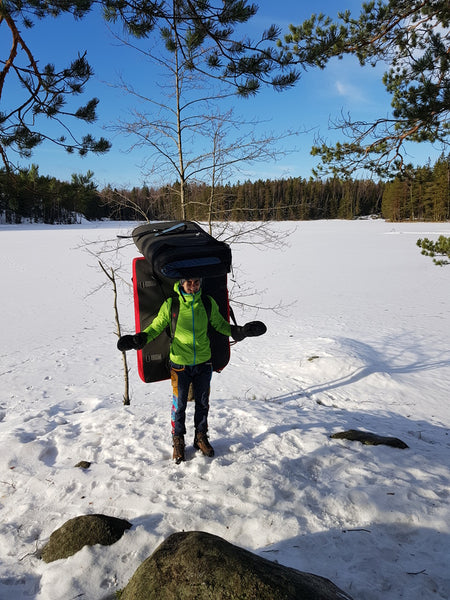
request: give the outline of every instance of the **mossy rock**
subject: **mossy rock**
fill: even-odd
[[[217,536],[202,532],[183,532],[173,534],[162,543],[151,556],[142,563],[120,595],[120,600],[352,600],[349,596],[327,579],[277,564],[229,543]]]
[[[117,518],[99,514],[79,516],[71,519],[52,533],[47,544],[42,549],[40,553],[41,558],[47,563],[74,555],[86,545],[92,546],[96,544],[107,545],[111,545],[118,541],[122,536],[124,532],[132,526],[128,521]]]

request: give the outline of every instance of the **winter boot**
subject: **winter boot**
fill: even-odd
[[[183,435],[179,436],[173,435],[173,458],[178,465],[183,461],[185,461],[185,443]]]
[[[206,456],[210,457],[214,456],[214,449],[210,444],[207,437],[206,433],[196,432],[195,434],[194,441],[193,445],[196,450],[200,450]]]

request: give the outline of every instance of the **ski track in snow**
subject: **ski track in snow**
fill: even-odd
[[[446,224],[390,224],[379,221],[337,222],[299,223],[287,250],[262,253],[250,248],[234,252],[234,260],[261,294],[260,304],[275,305],[281,298],[286,308],[279,313],[248,310],[237,315],[240,323],[259,317],[269,325],[265,337],[245,340],[232,348],[231,362],[222,373],[213,375],[209,434],[217,455],[212,461],[192,449],[192,406],[188,409],[187,461],[178,467],[171,461],[169,381],[146,385],[137,378],[134,356],[130,353],[131,407],[122,406],[123,379],[121,357],[115,348],[111,290],[107,286],[90,295],[103,281],[94,259],[80,247],[84,239],[114,239],[119,226],[92,228],[4,228],[0,231],[2,284],[0,434],[1,461],[0,484],[0,599],[68,600],[79,597],[103,600],[125,585],[135,570],[171,532],[205,530],[282,564],[327,577],[357,600],[414,600],[450,598],[450,511],[450,352],[447,340],[450,329],[450,270],[436,268],[414,245],[417,237],[450,233]],[[55,529],[74,516],[98,512],[129,520],[134,525],[113,547],[86,547],[69,559],[45,565],[35,554]],[[332,433],[354,428],[401,438],[409,447],[407,451],[329,438]],[[125,288],[120,297],[121,319],[126,332],[133,331],[133,310]],[[130,246],[122,251],[125,278],[135,251]],[[92,463],[87,471],[73,466],[83,459]],[[275,224],[279,231],[292,228],[292,224]]]

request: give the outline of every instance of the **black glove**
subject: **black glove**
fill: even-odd
[[[259,321],[253,321],[247,323],[243,326],[231,325],[231,335],[235,341],[239,342],[248,337],[253,337],[263,335],[267,331],[267,327],[263,322]]]
[[[123,352],[129,350],[139,350],[143,348],[147,343],[147,333],[141,332],[134,335],[125,335],[119,338],[117,345],[118,349]]]
[[[243,330],[245,337],[254,337],[262,335],[267,332],[267,327],[263,322],[259,321],[252,321],[247,323],[243,326]]]
[[[238,342],[241,341],[246,337],[244,333],[244,328],[243,326],[231,325],[231,335],[234,341]]]

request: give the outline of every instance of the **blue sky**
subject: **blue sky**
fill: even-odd
[[[89,128],[83,127],[82,132],[107,137],[114,145],[108,154],[101,156],[89,155],[83,158],[70,154],[48,143],[41,145],[29,160],[21,160],[21,166],[37,163],[41,175],[51,175],[70,182],[72,174],[93,171],[95,181],[100,188],[108,184],[117,187],[132,187],[144,184],[158,185],[162,183],[157,174],[150,175],[143,170],[142,163],[148,155],[148,150],[129,150],[133,140],[109,129],[121,119],[126,119],[129,112],[136,104],[136,100],[116,87],[121,77],[147,94],[157,94],[160,78],[157,72],[134,51],[120,45],[99,15],[93,14],[76,23],[72,18],[45,19],[25,34],[31,48],[42,64],[52,62],[60,68],[79,53],[87,51],[87,58],[96,73],[87,86],[82,102],[94,96],[100,98],[97,123]],[[234,109],[243,120],[258,119],[257,134],[272,133],[276,135],[290,129],[301,133],[280,143],[279,159],[251,165],[233,178],[242,180],[247,179],[293,177],[309,177],[318,160],[309,154],[317,133],[329,140],[335,139],[336,133],[329,129],[330,120],[337,119],[342,111],[354,118],[369,119],[374,116],[387,115],[390,107],[390,98],[381,82],[382,68],[361,68],[354,58],[333,61],[324,71],[312,70],[304,73],[294,88],[281,93],[266,89],[250,100],[234,100]],[[315,13],[323,12],[335,16],[338,10],[348,8],[357,16],[361,3],[354,0],[317,0],[313,3],[297,0],[278,2],[261,0],[257,14],[251,21],[250,26],[256,33],[274,22],[286,32],[290,23],[298,24]],[[427,146],[411,145],[409,160],[414,164],[424,164],[430,157],[433,162],[441,151]],[[4,99],[8,101],[13,92],[10,88]]]

